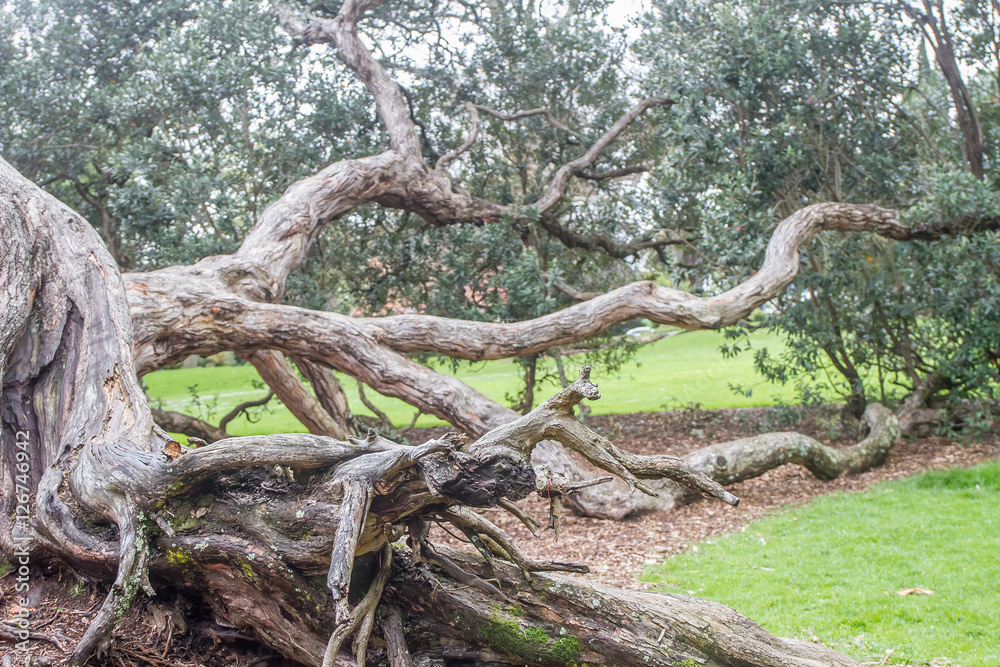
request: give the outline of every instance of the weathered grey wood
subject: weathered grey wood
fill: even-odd
[[[440,659],[465,654],[484,643],[495,653],[490,660],[509,665],[601,664],[606,665],[697,665],[755,667],[794,665],[798,667],[860,667],[857,662],[820,645],[775,638],[748,619],[721,605],[682,595],[626,591],[593,584],[574,576],[537,572],[527,581],[516,567],[498,560],[490,569],[476,556],[443,549],[449,558],[479,576],[491,576],[511,598],[511,604],[499,605],[491,596],[440,577],[432,569],[415,565],[403,555],[396,559],[396,573],[388,597],[408,613],[411,629],[406,638],[412,654]]]
[[[66,506],[54,502],[60,489],[47,486],[48,481],[55,481],[94,517],[118,523],[120,539],[117,549],[118,571],[115,584],[74,653],[73,660],[80,663],[105,645],[122,607],[128,605],[145,578],[146,547],[135,505],[120,484],[133,466],[143,464],[169,440],[155,428],[133,366],[131,317],[117,266],[89,224],[0,160],[0,227],[6,253],[2,260],[4,307],[0,315],[0,355],[3,359],[3,392],[0,398],[0,460],[4,502],[0,530],[3,550],[11,549],[14,530],[10,513],[17,490],[50,489],[40,510],[47,515],[47,535],[25,522],[16,527],[21,537],[59,549],[46,539],[56,533],[59,538],[72,540],[66,551],[85,552],[94,542],[60,515]]]
[[[730,609],[691,599],[619,592],[536,570],[582,567],[532,560],[510,537],[469,508],[503,504],[539,490],[536,464],[547,464],[555,529],[563,497],[590,513],[619,517],[639,505],[622,490],[583,488],[582,475],[557,440],[641,491],[658,494],[652,507],[665,507],[688,498],[689,489],[656,483],[663,476],[734,504],[736,499],[717,484],[794,460],[829,478],[879,462],[896,436],[890,415],[874,410],[872,434],[855,448],[835,451],[797,436],[783,435],[717,446],[683,460],[629,455],[571,418],[574,405],[600,396],[585,376],[523,418],[458,381],[405,358],[411,352],[432,351],[470,360],[531,354],[593,336],[635,316],[689,328],[719,328],[748,314],[790,284],[799,268],[798,249],[821,231],[872,232],[894,239],[930,238],[971,229],[940,224],[913,231],[894,212],[872,206],[825,204],[807,207],[776,228],[763,265],[752,279],[717,297],[699,297],[646,282],[635,283],[544,317],[517,323],[476,323],[417,315],[357,319],[279,304],[288,278],[324,227],[365,203],[405,209],[435,225],[491,224],[528,213],[471,196],[421,158],[417,134],[401,92],[357,36],[356,24],[377,2],[347,0],[332,21],[302,20],[282,9],[286,27],[305,42],[330,42],[375,99],[391,145],[383,154],[338,162],[293,185],[265,212],[235,254],[123,278],[91,226],[0,161],[0,420],[0,553],[12,553],[14,530],[31,540],[32,548],[115,583],[72,658],[80,664],[105,645],[121,612],[148,583],[147,568],[162,581],[202,596],[219,616],[252,631],[282,654],[310,665],[332,662],[344,641],[355,631],[355,657],[363,662],[380,599],[407,610],[413,630],[404,639],[423,658],[457,654],[495,664],[548,664],[578,660],[617,664],[674,664],[686,658],[708,665],[854,665],[836,653],[774,638]],[[155,425],[136,376],[196,353],[206,355],[226,350],[258,358],[258,368],[313,432],[346,435],[336,405],[313,399],[283,357],[292,356],[317,387],[324,383],[316,368],[333,368],[454,424],[479,440],[468,444],[456,436],[406,448],[372,434],[362,440],[303,434],[225,438],[194,451],[181,448]],[[642,99],[578,156],[561,167],[532,208],[563,243],[590,248],[596,241],[562,229],[551,215],[571,186],[640,115],[671,100]],[[427,521],[451,521],[472,539],[493,565],[425,543]],[[12,518],[17,451],[26,451],[28,487],[37,489],[38,522],[15,528]],[[350,576],[383,554],[358,606],[350,608]],[[446,568],[409,562],[403,550],[393,571],[388,569],[404,526],[411,533],[412,553]],[[313,470],[317,478],[306,487],[272,476],[275,464]],[[516,599],[525,617],[497,622],[497,603]],[[551,641],[518,641],[529,624],[549,634]],[[114,543],[95,531],[109,523],[119,528]],[[329,592],[310,578],[327,573]]]
[[[296,418],[313,434],[324,435],[340,439],[346,438],[349,433],[309,391],[285,356],[279,352],[271,350],[256,350],[244,356],[253,365],[263,379]]]
[[[308,359],[297,358],[293,361],[309,382],[313,389],[319,402],[326,411],[345,432],[350,435],[356,435],[356,430],[351,420],[351,415],[346,396],[336,376],[327,368]]]
[[[452,435],[413,447],[400,446],[370,431],[364,439],[295,434],[226,438],[195,450],[181,448],[154,425],[133,367],[128,302],[112,261],[87,224],[0,162],[0,219],[3,236],[30,255],[27,275],[7,269],[14,285],[32,287],[28,300],[10,296],[0,324],[6,335],[0,462],[5,489],[13,489],[18,430],[32,434],[30,476],[38,490],[39,522],[24,528],[35,548],[115,582],[71,660],[79,665],[105,645],[121,612],[148,583],[147,573],[207,598],[218,614],[253,630],[262,640],[289,657],[310,664],[331,663],[343,642],[354,632],[356,657],[364,660],[383,586],[392,603],[422,613],[417,626],[447,627],[458,614],[467,621],[452,646],[467,655],[477,650],[495,664],[552,664],[555,644],[516,646],[497,641],[495,621],[485,610],[483,600],[530,602],[541,618],[578,619],[589,661],[629,663],[639,655],[670,661],[681,655],[705,657],[709,664],[809,664],[811,654],[847,666],[847,659],[773,638],[729,610],[697,601],[666,610],[648,600],[558,579],[542,579],[539,570],[584,570],[583,565],[531,560],[511,537],[470,509],[518,499],[541,488],[563,495],[585,484],[554,477],[540,487],[531,457],[553,437],[640,490],[654,491],[652,478],[668,477],[730,502],[735,500],[710,482],[716,472],[700,472],[676,460],[629,455],[573,419],[573,409],[582,401],[600,398],[585,367],[578,380],[530,413],[487,430],[477,442]],[[856,447],[834,453],[821,445],[771,448],[769,461],[799,460],[826,477],[861,468],[885,452],[896,435],[886,413],[872,408],[872,435]],[[675,631],[668,651],[643,640],[625,649],[601,628],[625,623],[637,609]],[[492,566],[424,543],[427,521],[451,521],[491,558]],[[425,566],[389,572],[387,566],[403,528],[416,531],[413,551],[448,570],[442,575]],[[350,607],[350,582],[357,563],[375,558],[382,564],[358,607]],[[318,479],[304,487],[272,475],[274,465],[313,469]],[[531,598],[527,581],[548,581],[573,595],[546,595],[546,604]],[[80,526],[114,522],[118,527],[118,543],[109,543]],[[420,628],[411,639],[420,655],[434,657],[442,644],[425,647]],[[416,582],[438,592],[431,602],[405,593]],[[4,514],[3,553],[12,549],[10,514]],[[327,571],[331,596],[308,578]],[[600,611],[579,606],[585,599],[600,600]],[[716,644],[705,653],[707,630]],[[212,502],[196,507],[195,500],[208,496]],[[678,630],[691,623],[698,631]]]

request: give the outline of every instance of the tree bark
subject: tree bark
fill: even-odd
[[[246,359],[253,365],[263,379],[296,418],[313,434],[324,435],[342,439],[349,433],[320,402],[310,394],[309,390],[296,373],[295,369],[280,352],[265,350],[258,350],[245,355]]]
[[[328,369],[307,359],[294,359],[296,365],[309,382],[313,389],[320,404],[334,420],[347,434],[356,435],[356,430],[351,420],[351,414],[345,393],[335,375]]]
[[[937,221],[912,229],[901,222],[896,211],[869,205],[819,204],[803,208],[780,223],[771,238],[763,265],[751,279],[719,295],[699,297],[647,281],[632,283],[551,314],[524,322],[480,323],[417,314],[377,318],[355,318],[279,305],[289,273],[302,263],[309,248],[325,226],[367,203],[414,212],[432,225],[495,224],[539,218],[552,236],[570,247],[601,248],[615,256],[638,251],[561,229],[553,213],[566,196],[573,178],[587,176],[598,157],[644,113],[673,104],[669,98],[641,99],[576,157],[560,167],[536,201],[525,207],[506,206],[474,197],[454,183],[445,169],[433,169],[421,157],[417,131],[399,87],[358,38],[357,24],[377,2],[347,0],[334,19],[300,18],[286,6],[279,9],[279,19],[293,37],[305,44],[329,43],[374,98],[391,147],[382,154],[337,162],[294,184],[265,212],[234,255],[205,258],[196,264],[125,276],[134,324],[136,365],[140,375],[178,361],[191,354],[208,355],[229,349],[243,355],[284,355],[348,374],[384,395],[400,398],[424,413],[440,417],[476,438],[518,416],[453,377],[435,372],[405,357],[412,352],[432,352],[467,360],[499,359],[540,353],[552,347],[586,340],[621,322],[639,317],[688,329],[716,329],[734,323],[779,294],[795,279],[799,266],[799,248],[821,231],[868,232],[896,240],[924,240],[1000,227],[1000,219]],[[320,406],[302,389],[281,396],[313,433],[346,433],[334,406]],[[621,487],[584,489],[574,499],[575,508],[586,513],[616,517],[635,508]],[[579,480],[582,476],[573,460],[559,446],[543,444],[536,449],[536,460]],[[507,115],[477,106],[476,110],[511,119],[548,112],[541,108]],[[661,241],[639,243],[642,249],[674,243],[666,234]]]
[[[410,622],[404,638],[411,654],[431,659],[459,649],[469,656],[495,655],[497,664],[562,664],[574,662],[676,664],[681,655],[717,665],[813,664],[857,664],[835,653],[773,638],[750,621],[721,606],[674,596],[659,597],[611,590],[543,572],[584,572],[586,565],[531,560],[512,538],[476,512],[478,507],[506,506],[532,492],[542,492],[554,502],[581,486],[530,464],[531,453],[543,439],[553,438],[642,492],[652,491],[645,480],[666,477],[734,505],[739,500],[708,477],[676,461],[628,454],[576,421],[572,411],[582,401],[600,398],[585,366],[577,380],[530,413],[492,430],[471,444],[454,434],[416,446],[401,446],[373,433],[346,442],[313,433],[226,438],[194,450],[180,447],[155,426],[136,377],[126,290],[93,228],[0,161],[0,237],[5,245],[0,336],[4,373],[0,397],[2,502],[0,552],[7,558],[24,544],[30,554],[57,558],[114,584],[69,662],[79,666],[106,647],[117,620],[141,590],[153,596],[155,587],[174,586],[204,600],[222,620],[249,629],[283,655],[308,665],[331,664],[352,634],[355,661],[365,665],[380,603],[406,609]],[[428,522],[449,523],[468,536],[486,560],[449,552],[426,541]],[[304,486],[273,475],[274,465],[314,470],[313,480]],[[35,499],[36,520],[28,521],[15,506],[27,495]],[[528,610],[520,621],[505,619],[514,609],[494,604],[516,600]],[[403,533],[409,537],[410,550],[394,545]],[[448,639],[446,643],[426,641],[433,631]],[[100,527],[117,525],[115,540]]]
[[[953,36],[947,22],[943,0],[921,0],[922,11],[907,3],[902,4],[903,11],[920,26],[923,34],[933,47],[936,59],[947,84],[952,98],[952,105],[964,142],[962,150],[970,171],[977,179],[982,180],[984,176],[983,158],[985,143],[985,136],[978,112],[963,78],[955,53]]]

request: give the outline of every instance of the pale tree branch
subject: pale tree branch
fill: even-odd
[[[577,133],[561,122],[556,119],[549,109],[545,108],[538,108],[509,113],[504,113],[486,106],[475,104],[474,107],[478,110],[502,121],[508,122],[534,116],[543,115],[548,123],[556,129],[570,136],[579,137]]]
[[[584,154],[559,168],[554,176],[545,193],[532,205],[540,212],[547,212],[562,200],[571,177],[575,176],[585,169],[593,164],[603,151],[623,133],[631,124],[648,110],[658,106],[672,106],[675,102],[668,98],[648,98],[641,101],[616,121],[616,123],[594,142]]]
[[[478,111],[475,105],[467,102],[465,106],[470,114],[472,120],[470,129],[464,141],[455,149],[441,156],[437,161],[434,167],[436,171],[441,171],[447,163],[455,159],[471,148],[474,144],[478,136],[480,129],[480,120]]]
[[[340,439],[347,438],[347,432],[320,404],[312,395],[283,354],[272,350],[259,350],[243,355],[252,364],[271,389],[299,421],[313,434],[330,436]]]
[[[357,33],[357,23],[366,12],[380,4],[378,0],[345,0],[334,20],[308,16],[306,21],[297,18],[290,8],[283,4],[278,8],[279,19],[289,34],[306,44],[333,43],[341,59],[365,86],[375,100],[393,151],[408,157],[420,158],[420,143],[405,100],[399,87],[361,41]]]
[[[357,318],[281,305],[253,302],[189,276],[189,284],[162,272],[128,276],[133,315],[137,318],[136,363],[144,372],[176,362],[193,353],[205,355],[224,350],[249,351],[266,347],[321,363],[360,379],[378,392],[401,399],[477,435],[511,418],[513,414],[457,380],[406,359],[404,353],[429,351],[469,360],[496,359],[531,354],[592,338],[615,324],[637,318],[688,329],[716,329],[738,321],[777,295],[795,278],[799,267],[798,248],[823,230],[873,232],[892,239],[931,238],[946,233],[967,233],[999,222],[991,220],[959,227],[950,225],[911,229],[898,220],[897,212],[872,206],[824,204],[807,207],[782,222],[774,232],[762,267],[751,279],[718,296],[702,297],[649,282],[637,282],[533,320],[510,323],[483,323],[421,315],[403,315],[380,318]],[[163,307],[189,290],[201,297],[176,310]],[[176,318],[186,322],[187,335],[181,340],[169,335],[179,328]]]
[[[350,411],[346,396],[338,380],[331,370],[320,364],[308,359],[299,357],[293,359],[296,365],[310,383],[321,405],[332,418],[349,434],[354,434],[355,429],[350,420]]]

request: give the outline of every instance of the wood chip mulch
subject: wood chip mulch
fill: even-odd
[[[538,540],[507,512],[489,511],[488,517],[518,539],[523,548],[534,557],[582,562],[590,565],[593,580],[637,590],[648,586],[632,576],[648,563],[654,563],[715,535],[738,530],[752,520],[785,505],[799,505],[816,496],[841,491],[861,491],[878,481],[897,479],[929,469],[969,465],[1000,457],[1000,438],[994,430],[979,442],[963,443],[936,436],[898,442],[885,465],[863,474],[823,483],[799,466],[788,465],[730,488],[742,499],[739,509],[705,499],[669,512],[634,516],[620,522],[580,518],[567,513],[558,544],[549,530]],[[139,600],[118,626],[110,653],[94,664],[113,667],[165,667],[169,665],[219,667],[289,667],[294,664],[276,655],[236,629],[219,627],[210,617],[168,591],[161,591],[155,600]],[[625,449],[642,454],[660,453],[682,455],[699,447],[763,431],[798,430],[829,444],[846,444],[849,440],[830,438],[835,429],[829,416],[812,415],[797,423],[776,425],[775,412],[764,409],[709,411],[698,410],[593,417],[586,422]],[[33,665],[63,665],[107,591],[74,579],[67,571],[42,567],[32,573],[32,629],[57,640],[60,646],[44,641],[30,643]],[[11,575],[0,578],[0,622],[12,617],[13,583]],[[14,667],[23,661],[0,633],[0,667]],[[547,524],[547,504],[541,499],[528,499],[521,504],[536,518]],[[445,429],[416,429],[408,435],[413,443],[439,436]],[[432,539],[458,546],[455,539],[435,527]],[[179,607],[181,623],[190,626],[190,633],[172,623],[171,612]]]
[[[647,564],[653,564],[715,535],[737,531],[751,521],[787,505],[799,505],[816,496],[845,491],[863,491],[874,483],[911,476],[928,469],[969,466],[986,460],[1000,458],[1000,436],[992,431],[979,442],[958,442],[937,436],[897,442],[884,466],[830,482],[822,482],[801,466],[789,464],[728,488],[742,500],[738,509],[713,500],[700,500],[667,512],[637,515],[618,522],[577,517],[566,513],[558,543],[550,530],[537,539],[515,518],[499,509],[486,512],[487,517],[519,540],[520,544],[532,557],[585,563],[591,568],[590,578],[611,585],[636,589],[652,588],[652,584],[641,582],[634,576]],[[626,450],[636,453],[681,455],[704,446],[770,430],[796,430],[831,445],[850,444],[845,438],[830,438],[830,420],[815,415],[780,429],[769,426],[767,409],[736,409],[687,413],[646,413],[592,417],[587,423]],[[545,526],[547,522],[547,502],[533,496],[518,503]],[[431,538],[461,548],[472,549],[435,527]],[[428,435],[437,435],[428,428]]]

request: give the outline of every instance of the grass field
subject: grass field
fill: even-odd
[[[592,404],[594,414],[642,412],[684,407],[695,402],[706,409],[770,405],[778,401],[795,402],[797,398],[791,387],[763,384],[753,373],[752,356],[746,353],[734,359],[725,360],[718,349],[723,340],[722,334],[708,331],[685,333],[642,346],[633,360],[610,376],[596,370],[593,379],[601,387],[602,399]],[[253,385],[261,380],[251,365],[167,370],[147,374],[144,378],[151,400],[165,409],[189,413],[215,422],[236,404],[265,395],[265,391]],[[518,386],[518,367],[508,360],[461,365],[456,375],[479,391],[502,403],[507,392],[514,393]],[[302,427],[278,401],[271,401],[272,410],[254,424],[242,418],[230,424],[229,433],[237,435],[303,431]],[[414,410],[400,401],[365,392],[398,425],[410,423]],[[352,410],[360,414],[370,414],[358,400],[355,381],[341,377]],[[783,348],[778,337],[758,336],[753,340],[756,346],[768,346],[773,353]],[[536,388],[536,400],[540,402],[558,390],[554,382]],[[729,383],[755,387],[751,396],[739,396],[728,389]],[[582,357],[566,357],[566,371],[574,376],[582,362]],[[422,416],[417,425],[428,426],[444,423],[431,416]]]
[[[971,468],[932,472],[890,484],[881,484],[869,492],[822,497],[800,508],[749,524],[744,531],[701,544],[697,552],[691,551],[646,569],[641,579],[664,584],[661,590],[693,594],[734,607],[777,635],[819,641],[863,660],[888,663],[958,665],[965,667],[994,667],[1000,664],[1000,461]],[[920,588],[934,591],[932,595],[896,595],[897,591]]]

